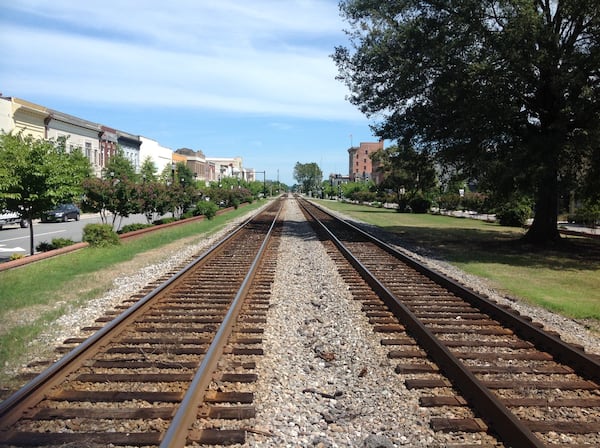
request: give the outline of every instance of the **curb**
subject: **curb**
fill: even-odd
[[[90,245],[85,242],[80,242],[72,245],[57,249],[28,256],[18,259],[2,263],[0,263],[0,272],[6,271],[12,269],[67,253],[82,249]],[[175,226],[204,220],[205,216],[201,215],[151,227],[145,228],[119,235],[120,240],[127,240],[151,232]],[[228,207],[215,212],[218,216],[235,209],[234,207]]]

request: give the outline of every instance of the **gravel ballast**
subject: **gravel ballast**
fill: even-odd
[[[398,446],[431,446],[435,436],[427,426],[426,410],[418,405],[418,397],[408,392],[399,377],[393,374],[393,368],[366,318],[326,252],[294,202],[288,204],[283,239],[281,244],[268,321],[263,344],[266,355],[259,365],[259,382],[255,400],[259,422],[268,422],[264,428],[272,437],[250,434],[249,446],[274,447],[320,446],[325,447]]]

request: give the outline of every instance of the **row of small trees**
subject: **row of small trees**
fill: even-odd
[[[198,182],[184,163],[179,163],[172,169],[170,165],[160,174],[150,158],[144,161],[138,174],[133,164],[120,152],[109,158],[100,178],[93,176],[89,161],[79,148],[67,149],[67,139],[51,140],[39,139],[20,133],[0,133],[0,210],[16,211],[29,222],[30,236],[30,253],[34,254],[33,220],[41,217],[43,213],[61,203],[73,202],[81,206],[83,211],[99,213],[103,223],[110,223],[115,231],[120,227],[121,218],[142,212],[150,223],[170,212],[174,219],[196,213],[209,212],[220,206],[236,206],[244,202],[250,202],[266,192],[264,182],[248,182],[240,179],[226,178],[208,185]]]
[[[159,174],[150,158],[144,159],[139,174],[127,158],[119,153],[110,158],[100,178],[86,178],[83,183],[83,198],[81,202],[83,210],[99,213],[103,223],[111,223],[114,229],[119,227],[121,218],[134,214],[144,214],[149,224],[171,212],[172,219],[177,219],[195,214],[212,214],[210,210],[220,207],[236,207],[242,203],[253,201],[264,193],[264,183],[255,181],[251,182],[236,178],[224,178],[206,185],[204,181],[197,181],[192,172],[183,162],[177,163],[174,167],[168,166]],[[206,207],[207,202],[216,207]]]

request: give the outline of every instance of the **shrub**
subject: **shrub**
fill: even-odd
[[[181,219],[186,219],[191,218],[195,216],[194,209],[189,209],[191,210],[187,210],[181,217]]]
[[[416,196],[410,200],[409,205],[413,213],[427,213],[431,207],[431,200],[428,199],[422,196]]]
[[[446,210],[457,210],[460,204],[461,199],[459,194],[453,193],[447,193],[440,196],[439,201],[439,208]]]
[[[167,217],[169,218],[162,218],[154,221],[153,223],[154,225],[158,225],[165,224],[177,221],[177,219],[172,217]]]
[[[404,197],[402,197],[399,201],[398,203],[397,212],[404,213],[410,213],[412,210],[408,199]]]
[[[368,203],[372,202],[376,200],[376,194],[377,193],[369,191],[362,190],[354,192],[350,195],[350,198],[359,202],[360,203]]]
[[[127,233],[146,228],[153,227],[153,224],[132,223],[134,224],[128,224],[124,226],[116,233],[121,234]]]
[[[209,220],[215,217],[218,210],[218,206],[214,202],[206,201],[201,201],[197,203],[197,204],[194,212],[196,216],[204,215]]]
[[[524,226],[526,222],[532,215],[532,207],[531,209],[530,201],[524,198],[520,198],[511,201],[503,205],[496,210],[496,217],[500,225],[505,226],[520,227]]]
[[[464,196],[461,200],[461,202],[463,209],[473,211],[480,213],[484,213],[487,199],[486,195],[481,193],[476,193],[466,192]]]
[[[600,203],[598,202],[587,201],[580,207],[576,210],[575,215],[571,218],[575,223],[582,224],[588,226],[594,226],[600,222]]]
[[[12,261],[24,258],[25,256],[25,255],[17,253],[12,253],[9,259],[9,261]]]
[[[121,244],[119,238],[116,232],[113,231],[111,226],[107,224],[89,224],[84,227],[82,240],[93,247],[104,247]]]
[[[41,252],[47,252],[52,250],[55,248],[51,245],[53,244],[46,241],[43,241],[36,246],[36,251]]]
[[[46,242],[42,242],[35,247],[38,252],[45,252],[69,246],[75,244],[73,240],[66,238],[54,238],[50,243]]]

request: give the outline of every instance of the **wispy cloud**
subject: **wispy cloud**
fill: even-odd
[[[202,2],[189,0],[163,1],[119,1],[89,2],[22,0],[8,6],[0,6],[19,20],[0,22],[0,39],[6,63],[0,70],[0,85],[5,93],[12,91],[59,96],[94,103],[211,109],[240,112],[331,119],[360,119],[358,112],[344,100],[346,88],[335,79],[336,69],[329,56],[334,46],[344,38],[335,0],[269,0]]]

